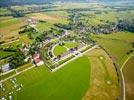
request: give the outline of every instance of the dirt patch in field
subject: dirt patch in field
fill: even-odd
[[[125,65],[123,69],[124,78],[125,82],[126,94],[126,100],[133,100],[134,96],[134,74],[133,76],[134,70],[134,56],[132,56]]]
[[[30,18],[38,20],[59,20],[57,18],[50,16],[44,15],[46,14],[37,13],[36,14],[32,14],[32,16],[30,16]]]
[[[20,37],[19,36],[18,32],[20,31],[20,27],[24,26],[26,24],[22,23],[19,23],[12,25],[4,27],[5,28],[0,28],[0,34],[3,36],[0,38],[1,40],[0,41],[9,41],[13,39]]]
[[[117,100],[115,99],[119,98],[119,87],[118,78],[113,64],[111,60],[105,52],[101,49],[96,49],[86,54],[89,58],[91,65],[91,75],[90,86],[88,90],[83,98],[83,100]]]

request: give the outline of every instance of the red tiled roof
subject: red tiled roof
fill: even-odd
[[[34,61],[36,64],[40,62],[41,61],[40,58],[35,59]]]
[[[36,64],[40,62],[41,60],[39,54],[34,54],[33,57],[33,59]]]
[[[34,53],[33,58],[39,58],[39,54],[35,54]]]

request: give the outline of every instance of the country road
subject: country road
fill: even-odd
[[[113,63],[113,65],[114,65],[118,76],[118,80],[120,85],[120,99],[118,100],[126,100],[125,97],[125,85],[124,78],[122,72],[120,68],[114,59],[113,59],[112,55],[111,55],[106,51],[108,50],[105,50],[101,45],[100,48],[102,48],[108,55],[111,59]]]

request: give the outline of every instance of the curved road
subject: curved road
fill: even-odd
[[[124,78],[121,70],[120,69],[120,68],[116,62],[113,58],[107,51],[108,50],[106,50],[100,45],[99,44],[100,48],[101,48],[106,52],[111,59],[113,63],[113,64],[115,67],[117,73],[119,84],[120,82],[120,100],[125,100],[125,87]]]

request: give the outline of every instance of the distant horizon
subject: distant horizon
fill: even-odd
[[[34,4],[45,4],[57,2],[62,2],[60,3],[69,2],[78,2],[76,3],[80,2],[91,3],[93,2],[104,3],[106,2],[107,4],[108,2],[111,3],[119,3],[120,2],[125,3],[129,2],[128,3],[130,2],[130,4],[134,4],[131,2],[134,2],[133,0],[29,0],[31,1],[27,0],[7,0],[9,1],[5,0],[0,0],[0,7],[12,6],[19,5]]]

